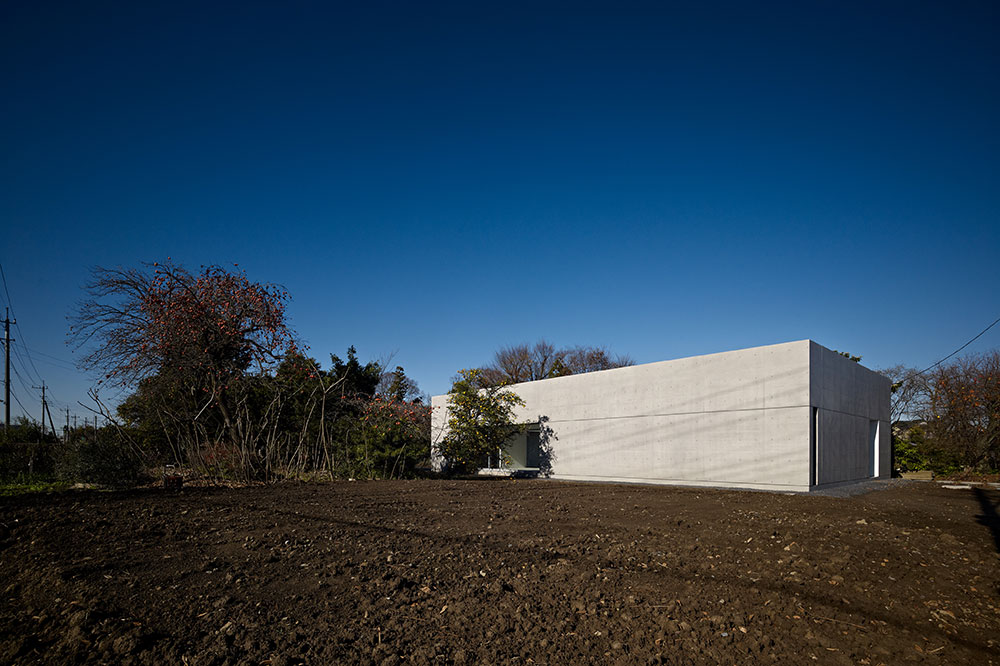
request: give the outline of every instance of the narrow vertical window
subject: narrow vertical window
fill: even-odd
[[[870,420],[870,445],[872,465],[871,470],[871,477],[879,477],[880,460],[879,439],[879,420]]]
[[[811,416],[810,439],[810,486],[814,486],[818,484],[819,480],[819,459],[818,455],[819,451],[818,443],[819,433],[819,411],[818,407],[813,407]]]

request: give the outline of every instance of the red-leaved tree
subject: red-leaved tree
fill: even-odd
[[[138,380],[166,369],[184,373],[196,373],[219,384],[254,367],[262,372],[274,367],[294,345],[293,335],[284,321],[288,293],[281,287],[253,282],[241,271],[230,271],[219,266],[207,266],[195,275],[169,261],[165,264],[148,264],[141,268],[96,268],[86,289],[88,296],[79,306],[72,320],[71,334],[79,346],[91,347],[80,363],[85,369],[103,372],[105,380],[132,387]]]
[[[238,467],[253,467],[253,460],[263,455],[244,441],[254,429],[247,423],[235,422],[249,412],[244,407],[260,388],[243,379],[268,374],[295,347],[294,336],[286,324],[285,313],[288,293],[280,287],[251,281],[244,272],[211,265],[194,274],[168,260],[165,264],[153,263],[137,268],[95,268],[86,289],[87,296],[71,319],[71,337],[86,353],[79,363],[84,369],[100,373],[99,384],[110,383],[126,389],[140,389],[129,407],[148,421],[157,420],[178,457],[209,455],[215,461],[219,451],[227,451]]]
[[[931,388],[929,428],[936,444],[956,454],[967,468],[972,469],[982,466],[994,470],[1000,468],[1000,351],[995,350],[986,354],[970,356],[937,368],[930,380]]]

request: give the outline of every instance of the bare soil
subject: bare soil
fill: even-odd
[[[848,497],[620,485],[559,483],[541,480],[439,481],[423,480],[224,489],[145,490],[128,492],[79,491],[0,499],[0,663],[230,664],[565,663],[1000,664],[1000,493],[993,489],[948,490],[935,483],[906,483]]]

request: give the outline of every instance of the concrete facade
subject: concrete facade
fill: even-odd
[[[516,417],[529,426],[543,421],[550,432],[552,478],[778,489],[797,491],[890,475],[889,379],[809,340],[793,342],[510,385],[525,402]],[[447,397],[433,396],[432,444],[446,432]],[[513,469],[528,469],[525,434],[508,447]]]

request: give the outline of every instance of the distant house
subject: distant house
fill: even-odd
[[[517,415],[528,431],[507,445],[505,471],[530,473],[550,463],[552,478],[754,488],[802,491],[890,475],[889,379],[809,340],[786,343],[516,384],[509,387],[526,402]],[[432,440],[436,441],[447,429],[447,395],[433,397]]]

